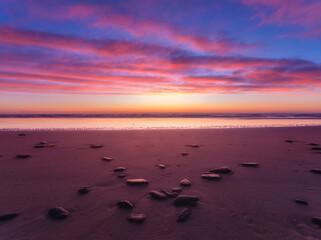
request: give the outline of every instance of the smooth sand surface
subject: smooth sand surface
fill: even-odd
[[[0,240],[17,239],[21,240],[28,239],[71,239],[96,240],[107,239],[248,239],[321,239],[321,228],[310,221],[313,216],[321,216],[321,175],[309,172],[313,168],[321,169],[321,154],[311,148],[308,143],[321,143],[321,127],[286,128],[179,130],[101,131],[26,131],[27,136],[19,136],[17,131],[0,131],[0,187],[0,215],[11,213],[19,213],[19,217],[6,221],[0,221]],[[179,187],[179,182],[184,178],[188,178],[193,184],[189,187],[184,187],[181,193],[199,196],[198,204],[192,208],[192,214],[186,222],[176,222],[177,216],[184,207],[173,206],[173,199],[157,200],[150,198],[148,192],[152,190],[170,190],[174,187]],[[213,181],[201,178],[201,174],[214,168],[228,166],[233,170],[234,174],[221,174],[220,181]],[[59,205],[70,211],[69,217],[62,220],[52,220],[47,217],[48,209]],[[146,215],[145,223],[137,224],[127,221],[127,216],[132,213],[142,213]],[[126,178],[146,178],[150,183],[146,186],[130,186],[126,184]],[[133,210],[120,209],[115,203],[127,199],[136,205]],[[125,178],[118,178],[113,170],[121,165],[127,169]],[[56,142],[56,147],[34,148],[41,141]],[[261,164],[258,168],[240,166],[241,162],[257,162]],[[82,195],[78,194],[78,189],[87,185],[91,187],[91,192]],[[31,158],[21,159],[15,158],[17,154],[30,154]],[[295,203],[295,199],[302,199],[308,202],[307,206]],[[103,144],[102,148],[91,149],[90,144]],[[106,156],[114,158],[110,162],[100,159]],[[194,144],[201,146],[197,148],[185,146]],[[164,164],[166,169],[159,168],[157,164]],[[190,153],[183,157],[181,153]],[[284,142],[292,139],[293,143]]]

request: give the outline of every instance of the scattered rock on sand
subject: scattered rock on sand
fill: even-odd
[[[20,215],[17,213],[9,213],[11,214],[7,214],[0,216],[0,221],[3,221],[10,220]]]
[[[184,179],[180,181],[180,185],[185,186],[191,186],[192,182],[191,184],[191,181],[185,178],[186,179]]]
[[[149,192],[149,194],[152,198],[156,199],[161,200],[167,199],[168,197],[164,192],[156,191],[157,190],[153,190]]]
[[[179,206],[185,206],[189,205],[194,204],[200,199],[196,196],[188,195],[179,195],[179,196],[175,198],[174,203],[174,205]]]
[[[184,208],[179,214],[177,220],[175,221],[180,222],[184,222],[188,219],[191,214],[191,208]]]
[[[63,219],[69,216],[69,211],[68,211],[62,207],[56,207],[49,209],[48,214],[51,218],[58,219]]]
[[[102,157],[102,160],[107,161],[109,162],[113,160],[113,158],[109,157]]]
[[[15,157],[18,158],[25,158],[23,159],[27,158],[30,158],[32,156],[28,154],[19,154]]]
[[[296,199],[295,202],[296,203],[302,205],[308,205],[308,202],[304,200],[300,199]]]
[[[211,173],[205,173],[201,175],[202,178],[212,180],[220,180],[220,176],[219,174]]]
[[[321,169],[311,169],[310,171],[313,173],[321,174]]]
[[[117,206],[121,208],[131,209],[135,207],[134,206],[130,201],[126,200],[122,200],[122,201],[117,202]]]
[[[259,165],[259,163],[255,162],[245,162],[240,164],[243,166],[248,167],[258,167]]]
[[[293,143],[293,140],[286,140],[283,142],[292,143]]]
[[[127,170],[125,167],[118,167],[114,169],[114,172],[123,172]]]
[[[311,220],[312,222],[320,226],[321,228],[321,217],[313,217]]]
[[[225,166],[225,167],[216,168],[211,170],[209,171],[213,173],[227,174],[232,172],[230,168]]]
[[[127,217],[128,221],[135,223],[143,223],[145,221],[146,217],[146,215],[144,214],[131,214]]]
[[[165,169],[167,167],[163,164],[158,164],[158,167],[162,169]]]
[[[145,179],[127,179],[127,181],[126,181],[128,185],[133,185],[131,186],[140,185],[147,185],[148,183],[149,182]]]
[[[96,144],[91,144],[90,147],[93,148],[102,148],[103,146],[104,145]]]
[[[91,191],[89,190],[91,190],[89,186],[85,186],[83,187],[79,189],[78,188],[78,193],[81,194],[85,194],[89,192]]]
[[[312,148],[311,149],[311,150],[316,151],[317,151],[321,150],[321,147],[314,147]]]

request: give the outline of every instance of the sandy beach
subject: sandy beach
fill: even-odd
[[[0,138],[0,215],[15,213],[20,214],[12,219],[0,222],[0,240],[27,239],[81,239],[85,240],[116,239],[240,239],[248,240],[255,239],[321,239],[321,228],[310,220],[314,217],[321,216],[321,175],[309,171],[313,169],[321,169],[321,151],[312,149],[310,143],[321,144],[321,127],[297,127],[290,128],[213,129],[193,130],[83,131],[23,131],[27,136],[18,136],[21,131],[0,131]],[[191,214],[185,222],[176,222],[178,215],[184,207],[174,205],[174,198],[157,200],[150,197],[149,192],[153,190],[164,190],[170,192],[175,186],[184,189],[179,194],[198,196],[199,200],[195,206],[191,208]],[[201,178],[201,174],[226,165],[233,171],[229,174],[220,174],[220,180],[216,181]],[[59,206],[69,211],[67,219],[57,220],[48,217],[48,209]],[[143,224],[136,224],[128,221],[127,216],[133,213],[141,213],[147,215]],[[150,184],[142,186],[131,186],[126,183],[126,179],[145,178]],[[118,208],[117,201],[128,200],[136,206],[131,210]],[[119,173],[113,171],[118,167],[126,167],[125,178],[118,178]],[[259,167],[245,167],[240,164],[244,162],[259,162]],[[78,189],[84,186],[89,186],[91,191],[86,194],[79,194]],[[180,186],[180,181],[186,177],[192,182],[191,186]],[[42,140],[56,145],[35,148]],[[30,154],[30,158],[16,158],[18,154]],[[295,203],[296,199],[305,200],[309,205]],[[101,144],[102,148],[91,148],[91,144]],[[104,161],[101,157],[111,157],[112,161]],[[160,168],[157,164],[163,164],[166,168]],[[187,157],[181,154],[188,153]]]

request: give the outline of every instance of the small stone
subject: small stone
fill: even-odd
[[[162,194],[163,193],[168,197],[173,198],[177,197],[178,194],[176,192],[172,193],[169,192],[164,190],[161,190]]]
[[[162,169],[165,169],[167,167],[163,164],[158,164],[158,167]]]
[[[0,220],[3,221],[10,220],[20,215],[17,213],[11,213],[9,214],[8,214],[0,216]]]
[[[159,191],[153,190],[149,192],[149,194],[152,198],[156,199],[161,200],[167,199],[169,197],[164,193]]]
[[[227,174],[232,172],[232,170],[228,167],[220,167],[222,168],[218,168],[210,170],[210,172],[214,173]]]
[[[122,201],[117,202],[117,206],[121,208],[131,209],[135,207],[134,206],[130,201],[126,200],[122,200]]]
[[[89,192],[91,191],[89,190],[91,190],[89,186],[85,186],[83,187],[79,189],[78,188],[78,193],[81,194],[85,194]]]
[[[21,158],[26,159],[24,158],[29,158],[32,156],[28,154],[19,154],[15,157],[17,158]]]
[[[109,157],[102,157],[102,160],[107,161],[109,162],[113,160],[113,158]]]
[[[311,220],[312,222],[320,226],[321,228],[321,217],[313,217]]]
[[[175,198],[174,203],[174,205],[179,206],[184,206],[194,204],[200,199],[196,196],[186,195],[179,195],[179,196]]]
[[[149,182],[145,179],[127,179],[127,181],[126,181],[128,185],[133,185],[131,186],[140,185],[147,185],[148,183]]]
[[[253,162],[245,162],[240,164],[246,167],[258,167],[259,165],[259,163]]]
[[[321,150],[321,147],[314,147],[312,148],[311,149],[311,150],[316,151],[317,151]]]
[[[43,148],[47,146],[44,145],[35,145],[34,148]]]
[[[191,186],[192,182],[191,184],[191,181],[185,178],[186,179],[184,179],[180,181],[180,185],[185,186]]]
[[[114,172],[123,172],[127,170],[125,167],[118,167],[114,169]]]
[[[321,174],[321,169],[311,169],[310,171],[313,173],[320,174]]]
[[[93,148],[102,148],[103,146],[104,145],[96,144],[91,144],[90,147]]]
[[[42,141],[38,144],[45,145],[49,144],[48,143],[47,141]]]
[[[144,214],[131,214],[127,217],[128,221],[135,223],[143,223],[145,221],[146,217],[146,215]]]
[[[202,178],[212,180],[220,180],[220,176],[219,174],[211,173],[205,173],[201,175]]]
[[[191,214],[191,208],[184,208],[179,214],[177,220],[175,221],[180,222],[184,222],[188,219]]]
[[[182,191],[184,189],[177,187],[173,188],[172,187],[172,192],[177,192],[178,193]]]
[[[20,134],[17,135],[19,136],[26,136],[28,134],[24,133],[20,133]]]
[[[314,143],[310,143],[306,145],[315,146],[319,146],[319,144]]]
[[[297,199],[294,201],[298,204],[304,205],[308,205],[308,202],[304,200],[298,199]]]
[[[292,143],[293,143],[293,140],[286,140],[283,142]]]
[[[51,218],[58,219],[63,219],[69,216],[69,211],[68,211],[65,209],[61,207],[55,207],[50,209],[49,208],[48,214]]]
[[[187,156],[189,154],[187,153],[181,153],[182,156]]]
[[[126,177],[126,174],[120,174],[116,177],[121,178],[122,178]]]

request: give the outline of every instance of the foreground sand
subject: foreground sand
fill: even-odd
[[[321,144],[321,127],[300,127],[294,128],[183,130],[113,131],[28,131],[26,136],[19,137],[17,132],[0,132],[0,187],[0,215],[13,212],[21,213],[18,217],[9,221],[0,222],[0,240],[17,239],[136,239],[301,239],[321,239],[321,228],[311,222],[312,216],[321,216],[321,175],[310,173],[311,168],[321,168],[321,155],[312,150],[307,144],[312,142]],[[168,190],[179,185],[179,181],[185,177],[192,181],[192,187],[183,187],[183,194],[197,195],[200,199],[188,220],[182,224],[175,221],[182,208],[173,206],[173,199],[158,201],[147,196],[150,190]],[[146,178],[149,182],[148,186],[135,187],[126,185],[124,179],[120,179],[112,170],[120,165],[126,167],[128,178]],[[235,174],[222,175],[222,179],[216,182],[203,179],[199,175],[213,168],[228,165]],[[61,205],[72,212],[68,218],[60,221],[52,220],[47,217],[48,208]],[[125,219],[129,213],[144,213],[147,217],[143,224],[132,224]],[[132,201],[136,207],[131,211],[120,209],[116,206],[117,201],[125,199]],[[41,141],[56,142],[56,147],[36,149],[32,147]],[[253,161],[261,163],[259,168],[246,168],[238,164],[245,161]],[[91,186],[92,191],[85,195],[77,195],[77,189],[85,185]],[[297,198],[304,199],[309,202],[308,206],[298,205],[293,201]],[[18,159],[14,156],[21,153],[32,155],[27,159]],[[89,147],[91,143],[103,144],[104,148],[94,149]],[[113,157],[114,161],[108,162],[100,160],[105,156]],[[186,147],[187,144],[200,144],[199,148]],[[168,167],[164,170],[156,166],[161,163]],[[294,140],[292,144],[283,141],[287,139]],[[182,156],[181,152],[188,152],[189,156]]]

